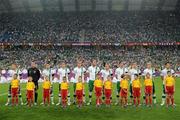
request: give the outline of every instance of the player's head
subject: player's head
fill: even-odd
[[[134,78],[135,80],[139,78],[139,75],[138,74],[134,74]]]
[[[111,75],[108,75],[107,78],[108,81],[111,81]]]
[[[29,83],[30,81],[31,83],[33,79],[30,75],[28,78]]]
[[[121,77],[123,79],[125,79],[125,74],[122,74]]]
[[[146,75],[146,78],[150,78],[150,74],[149,71]]]
[[[92,66],[96,66],[97,64],[97,63],[96,59],[92,59]]]
[[[17,67],[17,64],[15,63],[14,62],[11,66],[11,67],[14,71]]]
[[[99,73],[96,74],[96,79],[101,79],[101,74]]]
[[[64,68],[66,67],[66,63],[64,61],[61,63],[61,67]]]
[[[121,60],[121,62],[119,62],[119,66],[121,69],[124,65],[124,64]]]
[[[165,64],[165,68],[169,69],[171,66],[170,62],[166,62]]]
[[[169,76],[173,75],[171,73],[171,71],[167,71],[167,75]]]
[[[66,82],[67,80],[65,76],[63,78],[63,82]]]
[[[137,68],[137,63],[135,62],[131,64],[131,68]]]
[[[79,76],[78,78],[78,82],[82,82],[82,76]]]
[[[17,76],[19,75],[15,74],[13,75],[13,79],[17,79]]]
[[[45,66],[46,69],[49,69],[50,67],[50,63],[46,63]]]
[[[105,63],[105,69],[108,70],[110,69],[110,64],[109,63]]]
[[[77,63],[77,67],[81,67],[82,65],[82,61],[78,60]]]
[[[49,77],[47,76],[45,76],[45,81],[49,81]]]
[[[31,63],[31,67],[34,68],[36,67],[36,64],[33,60]]]
[[[147,68],[151,68],[152,66],[151,62],[148,62],[146,66]]]

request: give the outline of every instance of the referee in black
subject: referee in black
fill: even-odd
[[[40,72],[38,68],[35,66],[37,66],[35,62],[31,62],[31,66],[28,70],[28,77],[31,76],[35,85],[35,103],[33,104],[37,105],[38,94],[38,90],[37,92],[38,88],[38,81],[40,77]]]

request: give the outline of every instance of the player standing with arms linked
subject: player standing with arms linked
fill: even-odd
[[[97,61],[94,59],[93,58],[91,65],[88,69],[87,72],[89,75],[89,83],[88,81],[89,89],[89,101],[87,105],[91,105],[92,99],[92,94],[94,86],[94,82],[96,78],[96,74],[100,71],[100,69],[97,65]]]

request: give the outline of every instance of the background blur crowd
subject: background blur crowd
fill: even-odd
[[[42,13],[44,12],[30,13],[16,13],[2,14],[0,17],[0,42],[13,42],[17,43],[22,42],[54,42],[58,43],[63,42],[79,41],[102,42],[120,43],[129,42],[171,42],[180,40],[180,16],[177,15],[171,12],[158,12],[152,11],[154,12],[83,12],[75,13],[77,12],[64,13],[60,14],[59,12],[50,12]]]

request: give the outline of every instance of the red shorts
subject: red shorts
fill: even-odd
[[[174,86],[166,86],[166,94],[171,95],[175,94],[174,93]]]
[[[128,92],[127,89],[121,89],[120,94],[121,97],[127,97]]]
[[[95,91],[96,97],[98,97],[102,96],[102,88],[100,87],[95,87]]]
[[[27,90],[27,99],[33,99],[34,97],[34,91],[32,90]]]
[[[133,97],[140,97],[140,88],[133,88]]]
[[[82,99],[83,95],[83,90],[76,90],[76,95],[77,99],[80,99],[78,100]]]
[[[112,93],[112,90],[110,89],[105,89],[104,94],[105,92],[105,96],[106,98],[110,98]]]
[[[62,89],[61,91],[61,95],[62,99],[66,99],[68,94],[68,90],[66,89]]]
[[[45,98],[49,98],[50,96],[50,89],[43,89],[43,97]]]
[[[152,86],[145,86],[145,94],[151,95],[152,93]]]
[[[12,97],[14,97],[18,95],[18,88],[13,88],[11,89]]]

